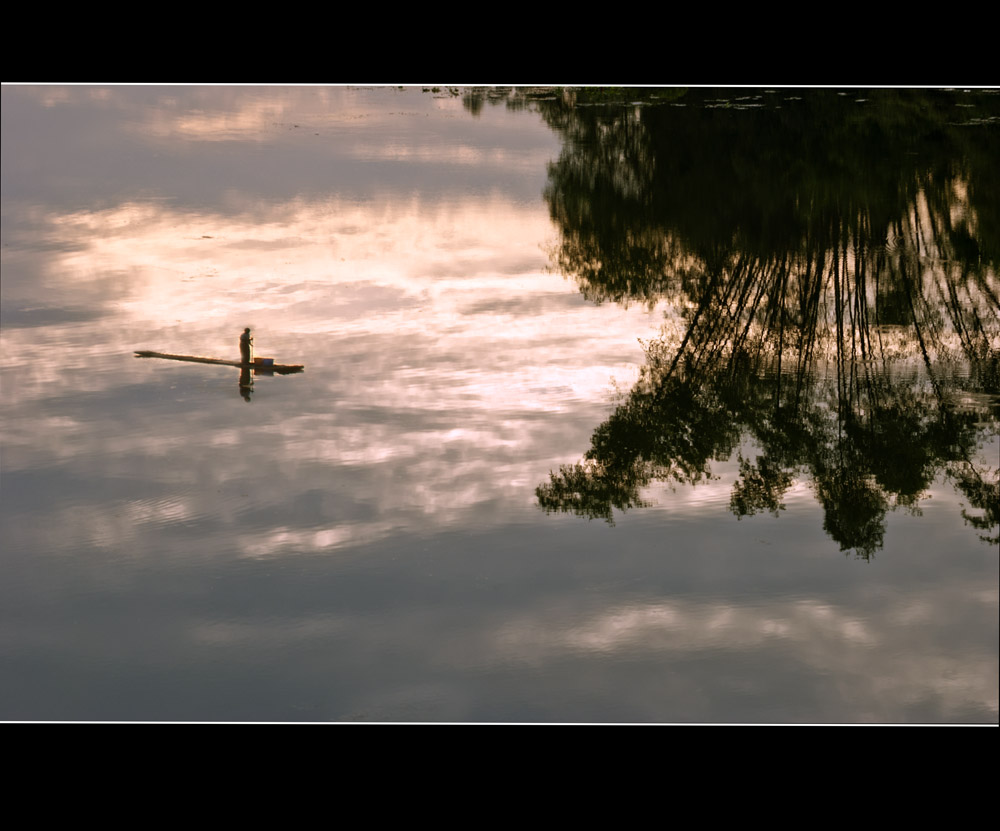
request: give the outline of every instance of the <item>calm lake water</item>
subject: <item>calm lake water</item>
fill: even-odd
[[[369,88],[5,86],[2,90],[2,205],[0,719],[384,722],[995,722],[998,717],[998,592],[1000,361],[1000,96],[993,91],[653,90],[626,92]],[[233,367],[135,357],[136,349],[238,360],[238,336],[251,326],[256,355],[306,367],[301,374],[251,376],[248,386]]]

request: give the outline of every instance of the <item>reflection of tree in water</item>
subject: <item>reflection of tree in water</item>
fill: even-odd
[[[679,99],[688,106],[574,106],[564,95],[535,103],[564,140],[563,153],[550,168],[546,197],[562,237],[552,259],[594,302],[668,302],[680,315],[649,348],[642,379],[595,434],[582,463],[565,466],[536,490],[542,508],[604,518],[642,504],[640,490],[655,479],[692,484],[710,476],[710,461],[728,459],[747,437],[762,449],[754,460],[741,457],[730,506],[738,517],[779,510],[795,475],[808,474],[825,513],[824,528],[841,547],[868,557],[882,545],[887,510],[916,507],[936,476],[946,473],[976,511],[962,514],[988,541],[995,538],[1000,487],[996,469],[974,465],[978,442],[996,428],[1000,342],[998,195],[988,184],[1000,180],[996,144],[1000,96],[983,93],[971,100],[933,91],[866,92],[867,101],[815,90],[796,101],[751,94],[728,106],[712,91],[699,90]]]
[[[739,475],[730,497],[730,508],[739,518],[761,512],[777,513],[796,473],[808,473],[825,513],[824,528],[845,550],[854,549],[867,557],[881,546],[885,516],[890,507],[914,508],[939,472],[951,475],[973,505],[987,512],[983,517],[968,520],[982,529],[996,524],[997,487],[971,462],[982,433],[981,414],[955,406],[953,395],[940,396],[921,375],[892,381],[873,364],[863,375],[862,394],[849,402],[837,397],[836,375],[776,373],[773,354],[761,353],[754,360],[744,352],[722,356],[714,367],[691,371],[686,363],[664,366],[652,351],[641,381],[596,432],[582,463],[564,466],[536,491],[542,507],[612,521],[613,512],[643,505],[639,491],[654,480],[693,484],[711,477],[711,462],[729,459],[745,438],[752,438],[760,452],[752,459],[739,456]]]

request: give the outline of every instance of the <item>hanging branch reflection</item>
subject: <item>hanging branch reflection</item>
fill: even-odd
[[[997,216],[996,194],[983,184],[998,171],[990,132],[950,125],[947,99],[909,94],[880,96],[876,106],[858,107],[833,95],[817,94],[802,106],[747,113],[712,107],[707,93],[681,114],[668,107],[574,109],[562,101],[546,103],[541,110],[565,138],[563,155],[551,168],[546,198],[562,235],[552,260],[593,302],[668,302],[681,313],[680,324],[647,347],[647,363],[638,384],[597,431],[581,463],[564,466],[536,491],[541,508],[613,521],[613,512],[642,506],[641,490],[655,480],[691,485],[711,476],[710,462],[726,460],[749,439],[762,450],[753,460],[738,455],[739,473],[729,504],[735,516],[781,512],[783,496],[797,477],[807,476],[824,511],[824,529],[842,548],[868,558],[882,546],[889,509],[915,510],[937,475],[947,475],[978,512],[962,514],[986,541],[997,540],[998,470],[975,463],[978,444],[996,431],[1000,324],[996,231],[983,229],[982,216]],[[897,136],[891,127],[904,113],[921,127]]]

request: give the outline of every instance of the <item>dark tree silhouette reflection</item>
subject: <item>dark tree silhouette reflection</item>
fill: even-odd
[[[582,461],[562,468],[536,490],[541,508],[612,521],[615,512],[643,506],[642,489],[655,480],[693,484],[711,476],[710,462],[728,459],[750,440],[762,451],[752,459],[741,456],[729,508],[739,517],[781,511],[783,496],[796,478],[807,477],[824,511],[824,528],[843,550],[868,558],[882,546],[888,510],[914,510],[937,476],[947,475],[968,500],[965,520],[994,543],[998,521],[998,470],[975,462],[979,444],[996,432],[1000,386],[1000,285],[997,278],[1000,96],[988,90],[969,94],[923,91],[752,93],[733,97],[713,90],[676,91],[670,105],[654,100],[652,91],[621,91],[618,104],[586,106],[565,91],[532,102],[564,140],[562,155],[551,167],[545,195],[561,236],[551,260],[593,302],[668,304],[675,312],[659,339],[649,344],[642,378],[595,433]]]

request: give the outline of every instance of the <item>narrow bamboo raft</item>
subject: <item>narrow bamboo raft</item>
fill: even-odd
[[[284,374],[292,374],[304,371],[304,365],[287,365],[264,362],[270,359],[256,358],[252,363],[244,363],[240,361],[194,356],[168,354],[145,350],[135,352],[135,357],[146,358],[156,358],[219,365],[252,369],[258,372]]]

